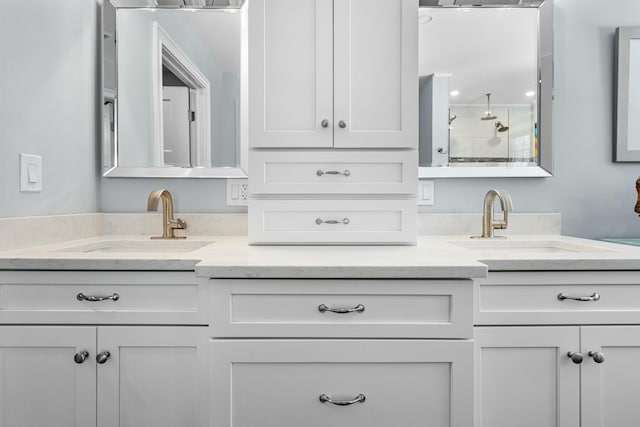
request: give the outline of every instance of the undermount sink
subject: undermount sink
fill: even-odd
[[[470,239],[466,241],[450,241],[452,244],[469,249],[492,253],[504,254],[509,253],[555,253],[559,254],[564,253],[617,252],[614,250],[594,245],[590,245],[564,241],[560,240],[515,240],[507,238],[505,239]]]
[[[172,253],[179,252],[181,253],[194,251],[214,242],[213,241],[191,240],[172,240],[150,239],[148,240],[108,240],[83,244],[60,249],[56,252],[106,253],[143,253],[147,252],[154,253]]]

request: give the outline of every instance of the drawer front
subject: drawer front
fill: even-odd
[[[417,210],[415,199],[399,200],[254,200],[249,205],[249,240],[250,244],[293,243],[357,244],[390,243],[416,244]]]
[[[207,324],[208,288],[204,279],[196,279],[194,272],[114,272],[77,271],[0,271],[0,323],[64,323],[145,324]],[[91,299],[104,299],[99,301]]]
[[[468,280],[326,280],[316,279],[302,280],[212,279],[210,286],[212,319],[210,323],[211,337],[309,337],[444,338],[466,338],[472,336],[472,282]]]
[[[416,194],[417,190],[416,180],[418,163],[416,150],[394,151],[367,151],[366,156],[362,152],[352,151],[306,151],[302,152],[262,151],[253,151],[250,157],[250,189],[253,194]]]
[[[333,341],[327,340],[305,341],[255,341],[215,340],[210,343],[216,357],[211,366],[213,395],[212,408],[213,425],[234,427],[295,426],[315,427],[338,426],[368,427],[373,426],[400,426],[467,427],[472,425],[472,357],[473,351],[471,341]]]
[[[605,271],[573,272],[490,272],[488,278],[475,280],[476,301],[475,323],[483,325],[498,324],[634,324],[640,323],[640,273],[627,271]]]

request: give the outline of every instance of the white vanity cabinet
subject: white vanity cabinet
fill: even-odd
[[[172,427],[176,425],[198,427],[208,424],[208,381],[207,286],[192,272],[20,271],[0,271],[0,427],[45,425],[57,427],[97,427],[150,425]]]
[[[471,332],[472,285],[470,280],[381,280],[263,279],[212,279],[211,284],[211,388],[212,426],[238,427],[339,426],[367,427],[399,425],[403,426],[466,427],[472,425],[473,383],[473,343],[470,339]]]
[[[308,243],[333,244],[416,244],[416,200],[418,173],[418,67],[417,0],[252,0],[248,8],[248,112],[249,166],[249,241],[253,244],[285,244]]]
[[[475,339],[476,414],[475,427],[511,425],[527,426],[588,427],[621,427],[640,424],[640,411],[635,398],[640,392],[640,306],[640,274],[630,271],[593,271],[587,272],[560,271],[556,272],[491,272],[488,278],[476,280]],[[568,356],[569,352],[576,353],[572,358]]]
[[[95,328],[79,326],[75,327],[67,326],[48,327],[44,326],[0,326],[0,427],[38,426],[75,427],[96,426],[96,363],[74,363],[74,355],[86,350],[95,357]]]

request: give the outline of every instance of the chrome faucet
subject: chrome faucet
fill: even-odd
[[[179,218],[174,219],[173,202],[172,197],[169,191],[165,189],[159,189],[151,192],[148,199],[147,211],[157,211],[158,201],[162,199],[163,227],[163,232],[162,236],[155,236],[150,239],[185,239],[187,236],[176,236],[174,232],[175,229],[186,229],[187,225],[185,221]]]
[[[475,236],[472,238],[486,238],[505,237],[503,236],[494,236],[494,229],[507,229],[508,225],[508,212],[513,211],[511,196],[506,192],[502,190],[492,190],[494,189],[488,191],[484,198],[482,232],[481,236]],[[496,197],[500,200],[501,208],[503,212],[503,218],[500,220],[494,220],[494,216],[493,207]]]

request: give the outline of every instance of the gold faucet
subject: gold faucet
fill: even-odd
[[[165,189],[159,189],[151,192],[148,199],[147,211],[157,211],[158,201],[162,199],[163,227],[163,232],[162,236],[155,236],[150,239],[185,239],[187,236],[176,236],[174,232],[175,229],[186,229],[187,225],[185,221],[179,218],[174,219],[173,202],[172,197],[169,191]]]
[[[488,191],[484,198],[482,232],[481,236],[474,236],[471,238],[493,238],[498,237],[503,238],[506,236],[494,236],[494,229],[507,229],[508,225],[508,212],[513,210],[511,196],[506,192],[502,190],[492,190],[494,189]],[[500,199],[501,208],[503,212],[503,220],[494,220],[493,206],[496,197]]]

